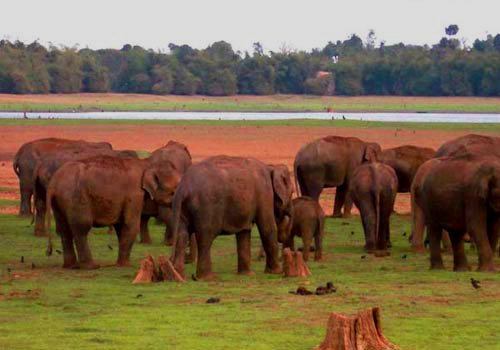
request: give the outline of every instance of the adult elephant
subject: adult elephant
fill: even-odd
[[[467,231],[477,246],[479,261],[478,271],[494,271],[494,264],[492,247],[496,247],[500,226],[500,160],[496,157],[489,157],[466,154],[439,160],[429,169],[422,180],[421,190],[415,193],[415,202],[423,211],[428,228],[431,254],[431,269],[443,269],[440,246],[442,230],[448,231],[452,244],[454,259],[454,271],[460,271],[469,270],[464,248],[464,236]]]
[[[410,188],[414,177],[418,169],[423,163],[432,158],[433,158],[436,151],[431,148],[419,147],[411,145],[405,145],[397,147],[383,150],[379,160],[383,163],[393,168],[396,173],[398,180],[398,192],[402,193],[405,192],[410,192]]]
[[[451,140],[443,144],[436,152],[434,157],[439,157],[455,155],[462,153],[468,153],[482,155],[491,155],[500,157],[500,137],[473,134],[470,134]]]
[[[333,213],[333,217],[342,217],[341,210],[345,204],[344,213],[344,217],[350,216],[352,204],[349,194],[349,184],[355,169],[364,162],[377,160],[381,152],[380,144],[374,143],[368,143],[354,137],[327,136],[304,145],[298,152],[295,158],[294,165],[294,172],[298,195],[308,196],[317,201],[324,187],[325,188],[336,187],[336,193]]]
[[[190,235],[194,234],[196,238],[198,257],[196,273],[198,279],[211,279],[215,276],[212,271],[210,248],[217,235],[236,234],[238,261],[238,274],[249,274],[251,257],[250,248],[250,237],[253,224],[257,224],[262,244],[266,254],[266,273],[282,273],[278,258],[278,240],[283,242],[285,237],[279,237],[275,215],[286,211],[292,200],[292,185],[289,170],[285,167],[271,167],[256,159],[224,156],[214,156],[190,167],[182,178],[174,197],[172,206],[173,214],[174,245],[172,260],[177,271],[184,276],[184,261],[185,249]]]
[[[170,161],[182,176],[192,164],[192,158],[187,146],[179,142],[171,140],[164,146],[156,150],[147,158],[148,162],[152,164],[165,161]],[[172,235],[172,211],[170,207],[164,207],[159,212],[159,216],[162,221],[165,222],[166,226],[164,241],[167,245],[172,245],[173,240]],[[148,228],[148,222],[151,217],[144,213],[141,223],[141,228],[140,243],[149,244],[152,242]]]
[[[50,180],[56,171],[64,164],[71,161],[81,160],[101,155],[113,156],[115,157],[139,159],[137,152],[130,150],[117,151],[104,148],[105,149],[81,147],[66,148],[58,149],[48,153],[44,153],[37,162],[33,174],[33,182],[32,186],[34,190],[33,193],[35,209],[34,212],[34,220],[35,224],[34,231],[35,236],[42,236],[46,234],[45,222],[46,202],[46,196],[47,190]]]
[[[122,266],[128,265],[132,246],[140,229],[141,213],[150,211],[152,215],[157,207],[170,205],[174,193],[181,176],[170,162],[150,164],[144,160],[103,156],[90,158],[66,163],[55,172],[49,184],[46,201],[48,225],[50,228],[50,208],[52,207],[56,223],[56,231],[61,237],[64,256],[63,267],[92,269],[99,267],[94,261],[87,242],[88,233],[92,227],[114,226],[119,240],[119,248],[117,265]],[[79,258],[75,253],[74,244]]]
[[[21,199],[19,215],[26,216],[32,216],[32,211],[31,200],[33,193],[33,175],[37,162],[44,154],[52,152],[59,149],[72,148],[84,148],[103,149],[112,150],[112,145],[106,142],[89,142],[82,140],[71,140],[59,138],[46,138],[36,140],[23,144],[15,155],[13,163],[13,169],[19,179]]]

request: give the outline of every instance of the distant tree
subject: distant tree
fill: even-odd
[[[152,84],[153,84],[151,89],[152,93],[160,95],[165,95],[171,93],[174,85],[174,80],[173,75],[170,70],[167,66],[160,66],[158,65],[153,68],[152,73]]]
[[[175,72],[174,79],[174,83],[172,92],[177,95],[194,95],[198,89],[200,84],[200,80],[196,77],[184,67],[179,67]]]
[[[66,48],[59,50],[54,47],[51,51],[50,60],[48,71],[50,76],[50,91],[56,93],[75,93],[81,91],[83,74],[81,69],[82,65],[81,59],[74,48]]]
[[[446,35],[450,36],[454,36],[458,33],[459,29],[458,25],[454,24],[452,24],[445,28],[445,31]]]

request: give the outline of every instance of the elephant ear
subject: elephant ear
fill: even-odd
[[[271,176],[274,194],[280,201],[282,205],[287,203],[286,202],[290,199],[291,195],[291,182],[288,169],[285,165],[276,165],[271,167]]]
[[[155,171],[154,168],[149,168],[144,171],[142,181],[142,189],[143,189],[147,192],[152,200],[154,200],[154,194],[158,188],[159,184],[159,182]]]
[[[378,145],[372,144],[367,144],[365,148],[365,151],[363,157],[363,161],[371,162],[375,162],[378,161],[380,150]]]

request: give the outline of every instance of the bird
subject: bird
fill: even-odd
[[[482,288],[481,287],[480,283],[481,283],[480,281],[475,279],[471,277],[470,280],[473,287],[473,288],[478,289]]]
[[[343,114],[342,116],[343,120],[346,120],[345,116]]]
[[[407,258],[407,254],[405,254],[401,256],[402,259],[406,259]]]
[[[113,247],[109,244],[108,243],[108,248],[109,250],[113,250]]]
[[[61,251],[57,249],[56,252],[58,255],[62,254],[62,252]]]
[[[137,293],[136,298],[142,298],[143,296],[143,294],[138,294]]]
[[[362,255],[361,258],[361,259],[365,259],[366,257],[366,255]]]
[[[220,298],[216,297],[213,297],[209,298],[206,302],[206,303],[211,304],[219,303],[220,302]]]
[[[37,268],[36,267],[35,263],[33,262],[32,261],[31,268],[33,269]]]
[[[23,263],[24,263],[24,256],[21,256],[20,262]]]
[[[13,272],[12,271],[12,270],[9,266],[7,269],[8,274],[9,273]]]
[[[351,231],[351,235],[354,235],[354,231]]]
[[[406,237],[407,233],[405,232],[403,232],[403,236]]]

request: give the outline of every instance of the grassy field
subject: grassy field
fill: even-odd
[[[216,97],[198,96],[163,96],[128,94],[110,94],[22,95],[12,95],[0,94],[0,111],[142,111],[228,111],[251,112],[323,112],[329,109],[335,112],[453,112],[500,113],[500,98],[460,97],[412,97],[390,96],[371,96],[349,97],[342,96],[324,97],[301,95],[243,96]]]
[[[0,118],[0,126],[74,126],[85,125],[89,126],[106,125],[170,125],[201,126],[214,127],[216,126],[255,127],[290,126],[297,127],[319,127],[342,128],[388,128],[418,130],[466,130],[472,132],[488,132],[495,133],[500,132],[500,123],[431,123],[409,122],[388,122],[345,120],[313,120],[313,119],[253,121],[238,121],[190,120],[141,120],[97,119],[93,120],[87,119],[4,119]]]
[[[236,276],[235,238],[231,236],[220,237],[215,241],[212,251],[215,272],[219,274],[218,282],[161,283],[146,285],[130,284],[145,253],[169,255],[170,249],[161,245],[162,227],[151,224],[154,242],[152,246],[134,245],[132,268],[118,268],[111,266],[117,255],[116,237],[107,235],[104,230],[97,230],[89,237],[94,255],[104,267],[94,271],[63,270],[59,267],[63,259],[59,254],[49,258],[44,255],[47,240],[33,237],[29,219],[22,219],[12,215],[0,215],[0,239],[3,248],[0,254],[0,349],[7,349],[182,349],[311,349],[322,341],[329,312],[353,313],[357,310],[374,306],[382,307],[382,321],[386,336],[401,349],[467,349],[472,347],[483,349],[500,349],[498,334],[498,316],[500,312],[500,274],[472,273],[451,273],[451,255],[444,256],[448,271],[428,271],[428,254],[415,255],[409,251],[407,237],[410,227],[409,218],[395,215],[392,219],[392,255],[386,258],[362,257],[363,235],[359,218],[327,220],[324,261],[309,263],[313,276],[307,279],[284,279],[280,276],[263,274],[264,261],[253,261],[254,277]],[[324,296],[296,296],[288,293],[301,285],[312,289],[331,280],[338,289],[337,293]],[[469,281],[470,276],[482,280],[482,290],[473,289]],[[209,297],[220,297],[220,304],[205,304]],[[470,261],[475,268],[477,262],[474,252],[469,252]],[[257,253],[258,237],[254,231],[253,252]],[[190,276],[195,267],[187,265],[187,272]]]

